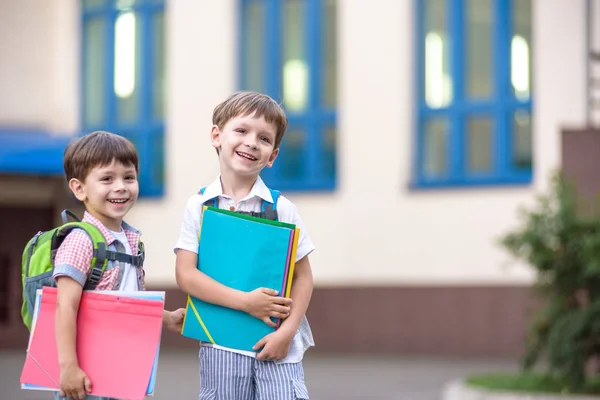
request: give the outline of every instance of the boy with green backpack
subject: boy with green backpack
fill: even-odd
[[[141,233],[122,220],[137,200],[139,190],[137,178],[138,172],[138,154],[133,144],[123,137],[103,131],[98,131],[75,140],[67,148],[64,155],[64,169],[70,189],[78,200],[82,201],[86,209],[82,222],[67,222],[67,211],[63,212],[64,225],[51,231],[35,235],[27,245],[23,255],[23,271],[24,301],[22,313],[25,324],[30,328],[36,290],[44,286],[56,286],[58,290],[56,321],[56,335],[60,376],[60,394],[55,392],[55,399],[71,399],[110,400],[102,397],[86,395],[91,389],[93,383],[79,366],[76,349],[77,319],[79,304],[83,290],[109,290],[132,291],[144,290],[143,247],[140,238]],[[172,312],[163,311],[163,325],[170,330],[180,333],[184,310],[180,309]]]

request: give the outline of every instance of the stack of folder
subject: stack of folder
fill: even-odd
[[[211,207],[204,207],[199,239],[198,260],[198,269],[213,279],[226,286],[245,292],[249,292],[261,287],[278,290],[279,296],[290,297],[295,264],[296,252],[300,230],[293,224],[278,222]],[[182,329],[182,335],[191,338],[238,350],[253,351],[252,347],[262,338],[277,329],[244,312],[205,302],[192,296],[188,296],[185,318]],[[273,319],[278,328],[281,321]]]
[[[92,384],[92,395],[116,398],[141,399],[154,394],[162,325],[165,292],[156,292],[83,291],[77,322],[77,354],[80,367],[88,376]],[[55,391],[59,391],[60,373],[57,351],[55,329],[55,319],[57,300],[57,288],[45,287],[37,293],[29,344],[20,381],[23,389]]]

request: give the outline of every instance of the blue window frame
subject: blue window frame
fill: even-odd
[[[84,0],[82,14],[82,131],[105,130],[125,136],[135,144],[140,156],[140,196],[162,196],[164,189],[164,153],[165,37],[164,0]]]
[[[273,167],[263,171],[262,176],[268,185],[283,190],[330,190],[335,188],[336,178],[336,105],[337,101],[336,70],[336,0],[240,0],[240,11],[241,27],[239,40],[241,65],[238,85],[243,89],[265,93],[282,103],[288,117],[289,125],[281,145],[279,156]]]
[[[417,90],[416,156],[414,160],[413,187],[433,187],[530,183],[532,178],[531,79],[531,0],[426,0],[415,2],[417,29]]]

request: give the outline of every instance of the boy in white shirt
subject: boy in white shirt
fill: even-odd
[[[280,328],[260,340],[254,348],[258,353],[241,351],[202,342],[200,350],[200,399],[211,398],[238,400],[267,399],[271,400],[308,399],[302,364],[303,353],[315,343],[305,315],[313,291],[313,278],[308,255],[315,250],[294,204],[281,195],[277,200],[258,175],[264,168],[272,166],[277,157],[280,144],[287,126],[287,118],[282,108],[269,96],[252,92],[238,92],[214,108],[210,137],[219,157],[220,176],[204,190],[192,196],[186,206],[180,236],[176,246],[176,278],[178,286],[186,293],[207,302],[246,312],[272,326],[271,317],[283,319]],[[274,289],[260,288],[250,292],[242,292],[220,284],[197,269],[199,232],[203,205],[214,202],[219,208],[242,212],[260,212],[262,203],[277,204],[276,210],[279,221],[295,224],[300,230],[295,269],[290,299],[281,297]]]

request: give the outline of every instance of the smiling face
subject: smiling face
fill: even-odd
[[[107,165],[93,167],[83,181],[74,178],[69,181],[69,186],[77,199],[83,202],[88,212],[99,220],[109,229],[115,231],[120,231],[123,218],[135,203],[138,197],[139,189],[135,165],[127,165],[115,160]]]
[[[255,113],[250,115],[238,116],[231,119],[221,129],[216,125],[212,126],[211,137],[213,146],[218,150],[221,167],[221,174],[247,178],[255,179],[263,168],[272,166],[277,156],[279,150],[275,148],[275,144],[277,128],[275,124],[267,122],[263,116],[257,117]]]

